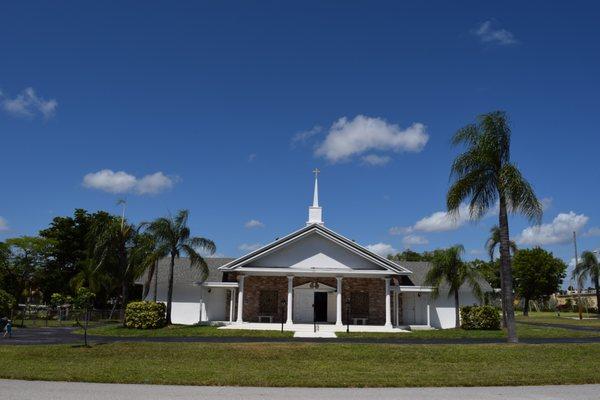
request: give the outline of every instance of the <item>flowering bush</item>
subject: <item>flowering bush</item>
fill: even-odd
[[[492,306],[487,305],[485,306],[465,306],[460,308],[461,320],[461,328],[467,330],[499,330],[501,319],[499,310]]]
[[[125,320],[126,327],[136,329],[154,329],[163,327],[166,323],[166,307],[164,303],[156,303],[147,301],[130,302],[126,307]]]

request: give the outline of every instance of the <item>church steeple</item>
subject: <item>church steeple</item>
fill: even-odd
[[[313,172],[315,174],[315,178],[313,198],[313,203],[311,207],[309,207],[309,211],[307,225],[316,224],[323,225],[322,214],[322,209],[319,205],[318,190],[318,174],[321,172],[317,169],[313,170]]]

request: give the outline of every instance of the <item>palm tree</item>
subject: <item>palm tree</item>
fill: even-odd
[[[109,285],[110,278],[101,270],[97,268],[95,260],[89,258],[82,261],[80,265],[81,265],[78,271],[71,279],[69,283],[76,293],[79,288],[84,287],[89,288],[94,294],[98,294],[101,290]]]
[[[450,213],[458,213],[463,201],[469,201],[470,218],[478,219],[482,217],[498,202],[499,210],[501,288],[505,315],[508,342],[518,343],[514,314],[508,213],[521,213],[531,221],[540,223],[542,215],[542,207],[530,185],[510,158],[510,146],[511,132],[505,113],[501,111],[495,111],[478,117],[477,123],[468,125],[457,131],[452,140],[453,145],[466,145],[466,151],[455,159],[451,167],[451,176],[454,180],[447,194],[447,207]]]
[[[572,274],[573,278],[577,280],[580,284],[579,286],[582,287],[584,281],[590,278],[594,284],[597,302],[597,311],[599,319],[600,317],[600,265],[596,256],[593,252],[585,251],[581,255],[581,261],[576,266]]]
[[[203,251],[213,255],[216,250],[216,247],[213,241],[202,237],[191,237],[188,225],[189,210],[180,210],[174,218],[173,216],[159,218],[152,222],[147,224],[147,230],[155,239],[159,245],[167,247],[170,258],[168,281],[167,306],[167,312],[166,319],[168,324],[171,324],[171,315],[173,291],[173,279],[175,259],[180,257],[181,253],[186,254],[190,260],[190,267],[196,267],[201,269],[203,275],[202,280],[204,280],[208,274],[208,267],[205,260],[197,250]]]
[[[486,242],[485,247],[487,251],[490,258],[490,261],[494,261],[494,256],[495,250],[500,244],[500,228],[495,224],[490,230],[490,236]],[[514,255],[518,249],[516,243],[512,240],[510,240],[509,243],[510,248],[510,252]]]
[[[474,294],[480,299],[484,296],[479,282],[479,273],[468,263],[464,263],[461,258],[464,248],[462,245],[456,245],[447,249],[435,251],[432,260],[432,267],[428,272],[425,278],[425,284],[433,287],[432,297],[436,298],[439,296],[440,286],[444,283],[448,284],[448,296],[454,296],[455,306],[455,327],[460,327],[460,308],[459,294],[461,286],[467,283],[472,289]]]

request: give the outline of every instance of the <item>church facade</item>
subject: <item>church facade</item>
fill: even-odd
[[[173,323],[192,324],[224,324],[224,328],[273,329],[299,330],[307,326],[333,332],[345,330],[349,324],[356,331],[392,331],[410,328],[454,328],[454,300],[449,298],[442,287],[437,298],[432,297],[432,288],[423,284],[425,276],[431,265],[426,262],[392,262],[330,229],[324,225],[318,197],[318,181],[315,175],[313,203],[309,208],[307,225],[292,233],[237,259],[208,258],[209,277],[201,282],[199,272],[189,268],[189,261],[180,258],[176,265],[172,317]],[[157,300],[166,302],[166,259],[159,267]],[[468,287],[462,287],[460,295],[461,305],[471,305],[480,303]],[[482,281],[482,289],[492,291],[487,283]]]

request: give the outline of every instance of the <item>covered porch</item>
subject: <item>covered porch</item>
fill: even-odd
[[[428,288],[403,287],[399,285],[400,280],[385,272],[364,274],[354,272],[338,276],[328,276],[322,273],[308,274],[304,271],[291,276],[288,269],[286,275],[233,274],[228,278],[237,283],[237,300],[228,302],[236,317],[225,329],[282,329],[292,331],[315,330],[337,332],[346,330],[348,325],[356,332],[382,332],[403,331],[413,325],[424,328],[431,327],[429,305],[418,315],[426,315],[425,320],[403,317],[406,312],[403,306],[403,296],[412,301],[413,309],[422,303],[412,300],[412,295],[420,297]]]

